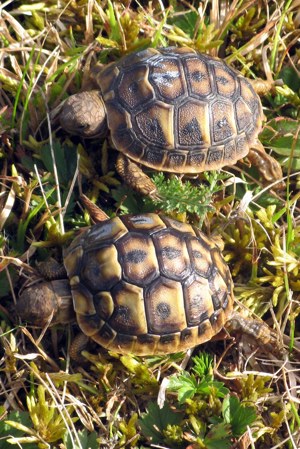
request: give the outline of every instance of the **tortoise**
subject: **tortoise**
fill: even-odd
[[[128,185],[146,195],[156,195],[156,187],[149,177],[145,175],[140,166],[177,174],[198,174],[206,170],[215,170],[227,165],[233,165],[249,153],[248,158],[256,165],[268,182],[282,178],[282,171],[278,162],[265,153],[257,138],[262,126],[264,116],[260,99],[249,81],[221,60],[198,52],[188,47],[171,47],[158,49],[150,48],[128,55],[102,69],[94,76],[99,89],[80,92],[68,98],[61,107],[60,124],[68,132],[90,138],[103,135],[109,129],[113,146],[119,151],[116,167],[118,172]],[[257,83],[260,90],[262,83]]]
[[[141,355],[167,354],[186,350],[211,339],[225,327],[230,330],[243,331],[273,349],[277,346],[276,336],[270,328],[261,321],[248,319],[233,311],[233,284],[230,272],[217,245],[196,227],[156,213],[144,213],[137,215],[125,215],[109,219],[94,225],[76,237],[64,253],[64,265],[69,279],[45,281],[23,289],[18,302],[18,313],[24,319],[39,325],[46,323],[52,313],[55,321],[66,322],[71,319],[72,297],[77,321],[82,332],[102,346],[114,352]]]

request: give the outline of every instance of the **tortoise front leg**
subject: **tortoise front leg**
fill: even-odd
[[[143,195],[152,197],[153,198],[157,198],[157,188],[153,182],[143,171],[136,163],[130,160],[125,156],[123,154],[119,154],[116,164],[117,171],[124,181],[131,187],[135,190]]]

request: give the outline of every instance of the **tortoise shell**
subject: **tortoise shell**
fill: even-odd
[[[195,346],[210,339],[221,330],[232,312],[233,302],[232,282],[230,272],[217,246],[196,228],[164,216],[149,213],[138,215],[126,215],[114,218],[95,225],[77,237],[66,251],[64,261],[70,282],[75,310],[79,326],[83,332],[104,347],[117,352],[125,353],[130,352],[140,355],[173,353]]]
[[[109,65],[100,72],[97,79],[106,108],[108,125],[114,146],[131,159],[153,169],[178,173],[197,173],[207,170],[217,169],[225,165],[232,165],[247,154],[251,146],[255,142],[262,125],[263,115],[260,99],[253,89],[249,81],[232,69],[223,61],[185,47],[181,48],[170,47],[161,49],[150,48],[124,57],[116,63]]]

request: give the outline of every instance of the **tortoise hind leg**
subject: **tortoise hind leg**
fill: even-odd
[[[233,332],[245,334],[251,337],[256,340],[258,344],[264,347],[268,350],[274,353],[281,352],[282,350],[277,334],[268,326],[262,321],[254,319],[244,317],[237,312],[233,312],[225,327],[229,332]]]
[[[158,198],[157,190],[155,185],[151,179],[147,176],[139,166],[135,163],[122,154],[119,154],[116,164],[116,168],[118,173],[127,184],[135,190],[143,195],[148,196],[152,198]]]
[[[255,79],[249,80],[251,84],[256,93],[260,96],[263,96],[269,93],[275,84],[276,83],[272,80],[266,80],[259,78]]]
[[[87,359],[83,357],[81,353],[82,351],[87,349],[90,338],[81,332],[80,333],[76,335],[71,343],[69,352],[70,356],[71,359],[79,363],[87,362]]]
[[[281,166],[278,161],[268,154],[261,143],[257,140],[256,144],[251,147],[247,156],[248,160],[254,165],[266,183],[274,183],[274,189],[281,190],[285,188],[285,185],[283,179],[283,175]]]

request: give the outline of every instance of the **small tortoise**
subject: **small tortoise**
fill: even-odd
[[[108,65],[95,76],[100,90],[84,91],[69,97],[62,106],[60,121],[62,128],[71,133],[89,137],[101,136],[109,128],[113,146],[120,152],[116,168],[125,181],[135,189],[146,195],[155,194],[156,187],[147,175],[143,173],[139,165],[158,170],[180,174],[197,174],[206,170],[215,170],[227,165],[232,165],[249,153],[248,157],[259,169],[268,182],[282,178],[281,166],[272,158],[266,154],[257,139],[264,117],[260,100],[251,83],[239,73],[230,68],[224,61],[195,51],[186,47],[180,48],[170,47],[158,49],[152,48],[125,56],[117,62]]]
[[[25,289],[19,299],[18,310],[22,318],[42,326],[52,312],[55,320],[67,322],[71,301],[71,289],[77,321],[83,333],[104,347],[115,352],[147,355],[173,353],[191,348],[210,339],[224,327],[250,334],[266,345],[277,346],[276,339],[269,327],[262,322],[244,318],[233,310],[233,285],[229,269],[216,245],[197,228],[162,215],[146,213],[138,215],[125,215],[107,220],[93,226],[75,238],[64,254],[64,263],[69,279],[40,283]],[[66,317],[59,317],[62,307]]]

